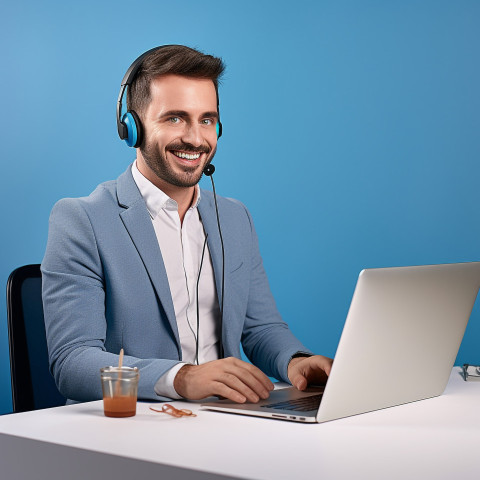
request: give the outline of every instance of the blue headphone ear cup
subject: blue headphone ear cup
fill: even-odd
[[[142,133],[140,120],[137,114],[132,110],[125,113],[122,118],[122,123],[126,126],[127,130],[127,137],[124,139],[128,146],[135,148],[139,146],[141,142],[142,138]]]
[[[223,128],[222,129],[222,125],[220,121],[217,121],[216,127],[217,139],[221,137]]]
[[[130,112],[133,117],[135,121],[137,136],[136,142],[134,143],[133,147],[136,148],[140,146],[143,140],[143,129],[141,121],[139,117],[135,111],[131,110]]]

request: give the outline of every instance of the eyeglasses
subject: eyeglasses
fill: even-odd
[[[178,418],[185,416],[194,417],[198,416],[195,414],[190,410],[186,409],[177,409],[169,404],[163,404],[160,410],[152,407],[149,407],[152,411],[160,413],[165,413]]]
[[[471,380],[480,380],[480,366],[474,365],[464,364],[462,367],[464,380],[466,381]]]

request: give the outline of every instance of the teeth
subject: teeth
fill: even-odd
[[[201,153],[189,154],[181,152],[175,151],[174,154],[180,158],[191,160],[194,160],[199,158],[200,154]]]

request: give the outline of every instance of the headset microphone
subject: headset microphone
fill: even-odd
[[[211,176],[215,171],[215,168],[213,164],[207,164],[204,169],[203,172],[203,174],[207,176]]]

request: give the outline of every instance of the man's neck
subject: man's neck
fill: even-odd
[[[157,187],[164,192],[167,196],[176,201],[178,208],[178,213],[182,224],[186,213],[192,204],[195,197],[195,186],[189,187],[179,187],[168,183],[161,179],[147,166],[145,162],[138,159],[138,156],[136,161],[137,167],[141,174]]]

